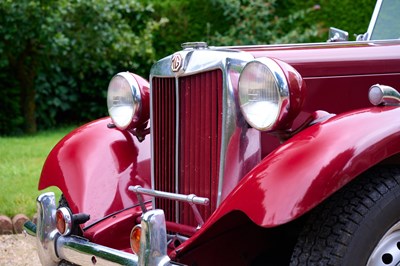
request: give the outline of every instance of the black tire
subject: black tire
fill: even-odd
[[[400,260],[400,207],[400,169],[392,167],[372,169],[337,193],[330,198],[313,212],[300,235],[293,252],[290,265],[333,265],[337,266],[376,265],[397,265]]]

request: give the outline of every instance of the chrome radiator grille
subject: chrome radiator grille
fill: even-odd
[[[193,194],[210,199],[210,206],[199,206],[199,210],[205,220],[216,207],[218,188],[219,167],[221,140],[222,110],[222,95],[223,81],[221,69],[212,71],[179,78],[177,83],[175,78],[164,78],[154,77],[152,81],[152,101],[153,115],[152,119],[153,145],[154,189],[164,191],[185,194]],[[156,199],[156,207],[165,210],[167,221],[176,221],[187,225],[198,226],[189,205],[182,203],[178,205],[174,202],[164,199]]]

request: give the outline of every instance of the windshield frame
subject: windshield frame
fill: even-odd
[[[367,35],[366,36],[365,40],[369,41],[372,35],[373,30],[374,30],[379,13],[382,5],[383,0],[377,0],[377,2],[371,18],[370,23],[368,27],[368,29],[365,35]]]
[[[385,0],[377,0],[368,28],[367,32],[364,34],[360,36],[362,36],[360,40],[368,41],[385,40],[396,40],[400,39],[400,38],[382,38],[375,36],[378,35],[379,37],[379,29],[380,28],[376,29],[377,26],[382,27],[382,19],[379,19],[382,14],[380,13],[383,12],[387,12],[383,10],[382,11],[383,4]],[[397,27],[396,32],[399,31],[399,27],[398,29]],[[374,39],[370,39],[374,36],[372,35],[375,35]],[[378,30],[378,32],[373,33],[375,32],[374,31]],[[386,1],[390,3],[388,0],[386,0]]]

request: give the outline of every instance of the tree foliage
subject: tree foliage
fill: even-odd
[[[304,23],[304,18],[310,13],[315,12],[314,8],[301,9],[293,12],[278,12],[276,0],[265,1],[261,0],[213,0],[215,6],[224,6],[224,16],[227,24],[231,26],[224,31],[217,31],[210,40],[217,45],[244,45],[259,44],[282,43],[294,43],[305,42],[318,35],[318,24],[310,24]]]
[[[165,23],[162,30],[155,32],[155,40],[154,45],[158,59],[181,49],[181,44],[185,42],[206,41],[210,41],[212,36],[218,31],[224,31],[229,27],[224,12],[226,6],[217,4],[212,0],[142,0],[144,4],[148,4],[152,5],[155,11],[153,14],[155,20],[159,20],[164,19]]]
[[[303,1],[289,0],[112,0],[1,0],[0,8],[0,134],[14,134],[20,132],[35,132],[37,123],[39,128],[52,127],[60,123],[79,123],[106,115],[106,89],[111,76],[118,72],[129,70],[146,77],[151,65],[155,60],[181,49],[180,44],[189,41],[205,41],[212,45],[236,45],[322,41],[326,40],[329,25],[348,30],[351,34],[365,32],[372,12],[375,0],[307,0]]]
[[[329,27],[334,27],[342,29],[349,32],[349,39],[354,41],[356,35],[365,33],[366,32],[375,6],[376,0],[306,0],[302,1],[292,0],[288,0],[284,1],[277,1],[277,8],[282,11],[289,13],[314,7],[318,9],[318,12],[309,13],[302,21],[302,23],[312,24],[310,23],[321,25],[321,32],[315,38],[311,38],[311,41],[324,41],[327,39]]]
[[[105,89],[110,76],[121,69],[135,69],[139,74],[144,74],[154,60],[154,52],[152,44],[152,33],[161,25],[151,18],[152,9],[135,1],[123,0],[114,1],[108,0],[61,0],[55,1],[21,0],[17,1],[5,0],[0,2],[0,66],[9,71],[12,88],[2,89],[2,98],[15,97],[15,92],[19,90],[20,112],[13,105],[13,111],[23,116],[25,132],[31,133],[36,131],[36,113],[41,125],[49,126],[54,125],[56,120],[61,117],[68,120],[92,118],[94,113],[98,116],[105,114],[104,105],[98,106],[100,98],[104,101]],[[4,133],[8,132],[7,128],[1,128],[0,132]],[[1,127],[8,123],[1,121]]]

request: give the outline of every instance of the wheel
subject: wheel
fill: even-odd
[[[397,265],[400,261],[400,168],[388,167],[390,168],[375,168],[366,173],[331,197],[311,214],[295,245],[291,260],[290,265],[347,265],[351,266],[360,265],[383,265]]]

